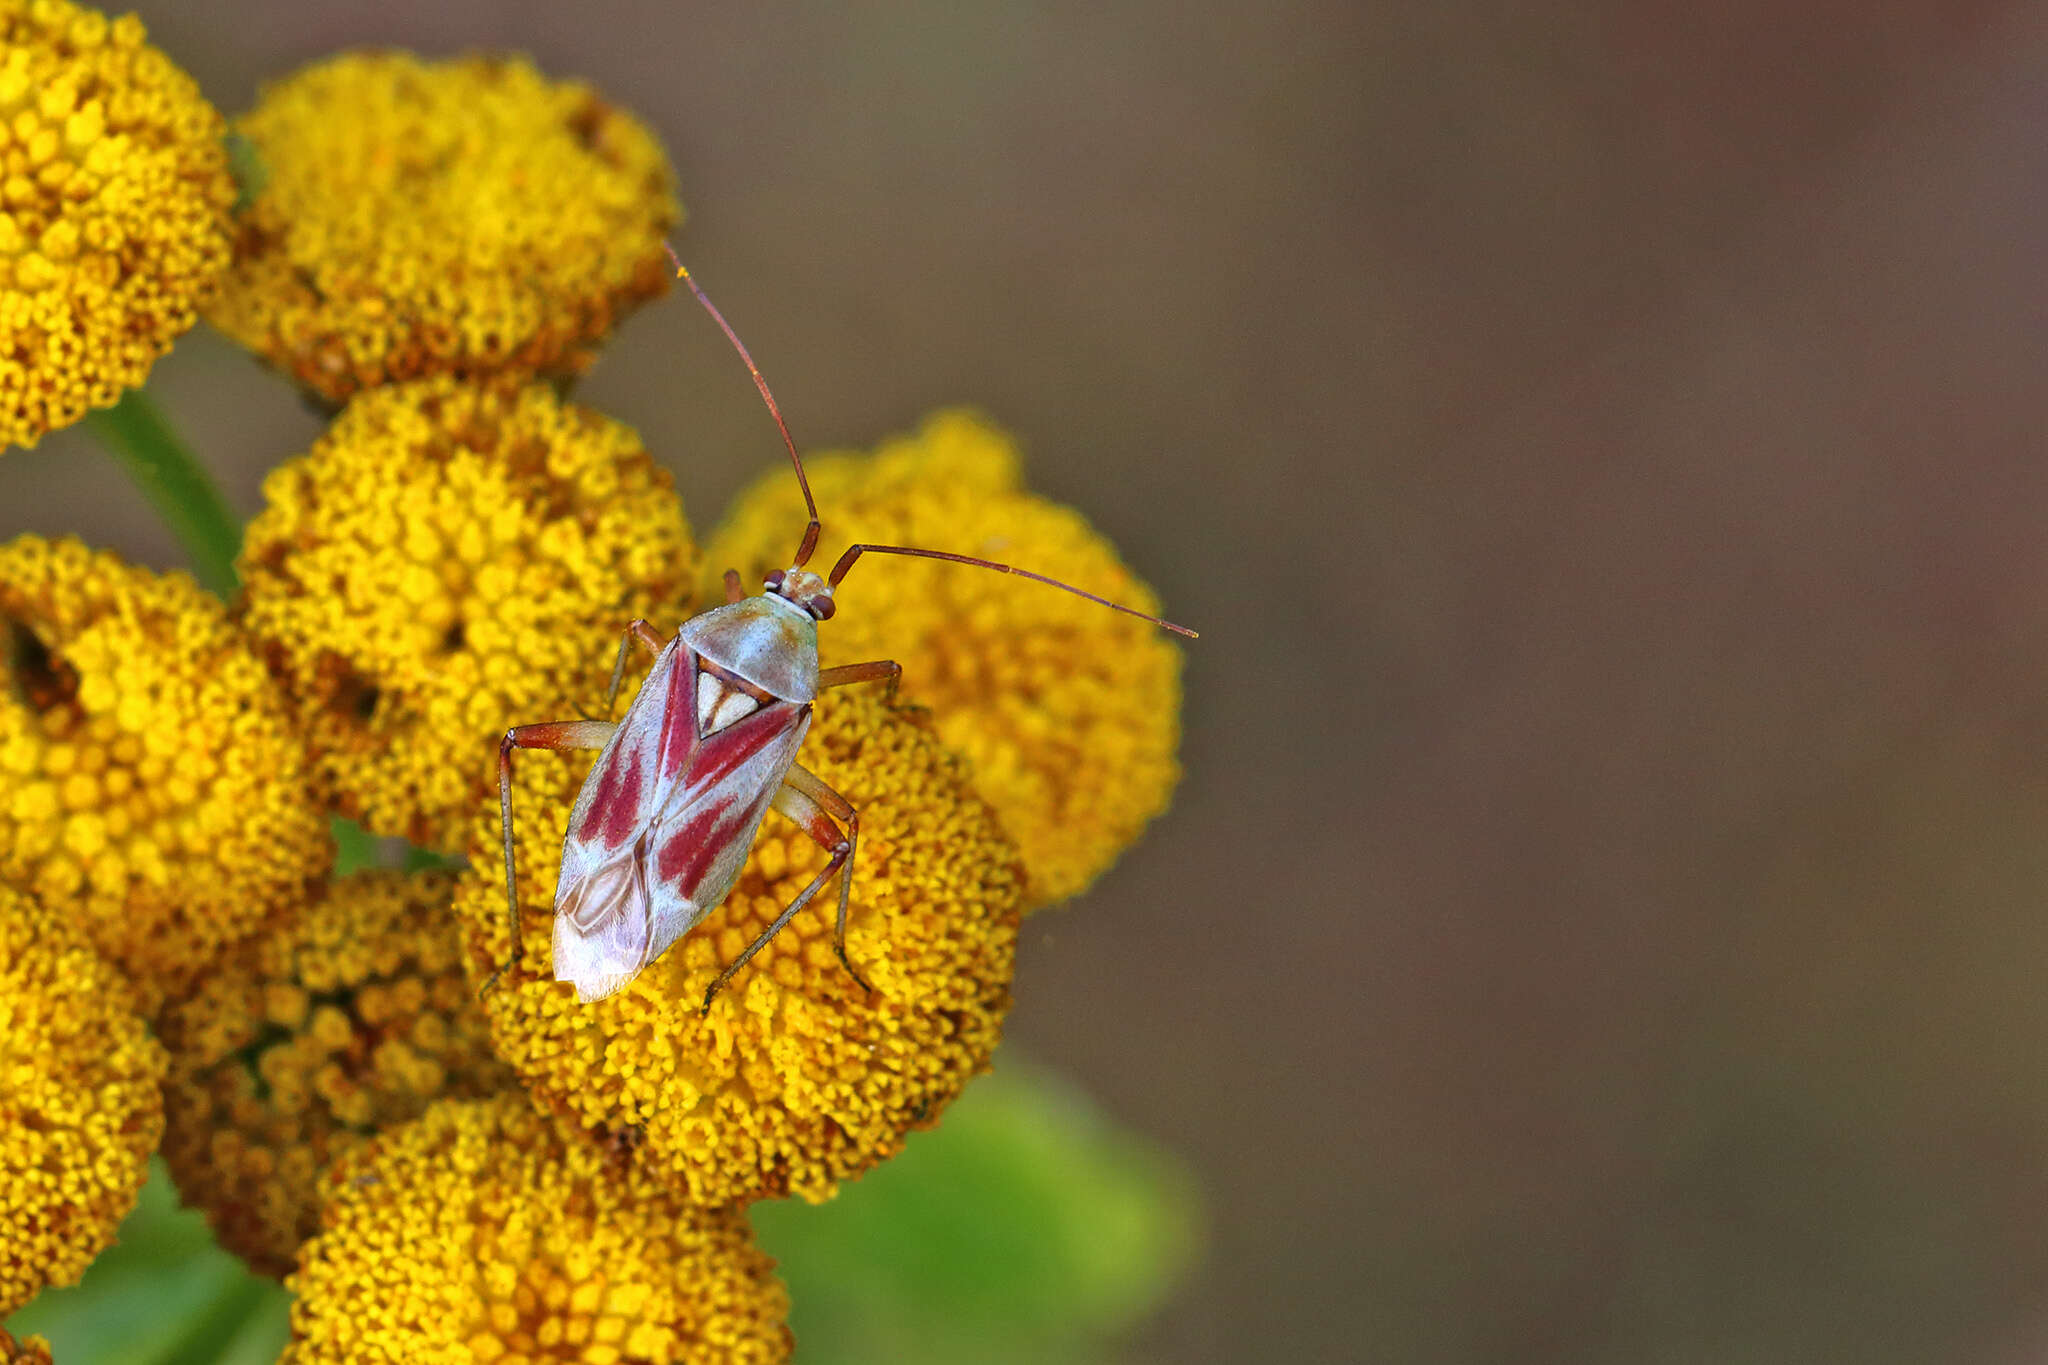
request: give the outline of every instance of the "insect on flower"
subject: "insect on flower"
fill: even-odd
[[[965,555],[908,546],[853,544],[823,578],[806,568],[822,528],[802,462],[764,377],[732,328],[678,260],[677,271],[743,359],[784,439],[810,517],[790,567],[767,575],[761,594],[746,597],[736,570],[725,572],[727,602],[685,622],[667,641],[640,619],[625,628],[607,696],[607,714],[615,701],[629,652],[636,641],[655,657],[648,679],[620,721],[580,720],[524,725],[507,730],[500,747],[499,772],[512,957],[486,980],[484,990],[519,960],[521,946],[511,807],[511,760],[514,749],[602,749],[569,815],[558,881],[552,939],[555,978],[574,984],[585,1002],[613,995],[726,898],[739,875],[760,823],[771,807],[806,831],[829,854],[826,865],[764,932],[719,973],[705,993],[703,1012],[741,969],[841,871],[833,946],[843,967],[864,990],[873,991],[848,957],[845,943],[852,865],[859,838],[859,814],[851,802],[795,761],[821,689],[882,680],[893,690],[901,670],[895,661],[879,660],[819,669],[816,626],[834,615],[836,587],[865,552],[946,560],[1030,578],[1193,638],[1195,632],[1037,573]]]

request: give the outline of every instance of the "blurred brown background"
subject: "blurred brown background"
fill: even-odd
[[[1079,906],[1029,923],[1012,1037],[1196,1165],[1211,1201],[1213,1248],[1202,1273],[1131,1349],[1162,1361],[2048,1360],[2048,254],[2048,5],[1968,1],[1500,4],[685,6],[453,2],[312,7],[159,1],[139,6],[157,38],[231,112],[266,78],[347,44],[520,48],[642,114],[669,144],[691,215],[681,245],[756,351],[806,445],[866,443],[944,402],[979,402],[1029,440],[1036,487],[1085,508],[1204,638],[1188,650],[1187,779],[1176,810]],[[581,391],[669,461],[701,526],[779,451],[749,384],[706,321],[673,299],[634,318]],[[154,387],[250,511],[260,474],[317,430],[281,385],[203,334],[161,366]],[[175,555],[144,506],[84,442],[63,436],[0,462],[0,532],[78,530],[158,564]]]

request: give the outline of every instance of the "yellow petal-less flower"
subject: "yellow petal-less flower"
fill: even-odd
[[[220,1241],[262,1273],[283,1276],[294,1264],[299,1246],[317,1227],[316,1179],[329,1163],[368,1136],[420,1115],[435,1099],[491,1096],[516,1084],[510,1069],[497,1059],[464,974],[450,901],[453,873],[371,870],[340,879],[302,913],[238,946],[192,995],[166,1007],[158,1026],[170,1056],[164,1153],[185,1203],[204,1209]]]
[[[117,975],[64,915],[8,888],[0,888],[0,1038],[6,1042],[0,1073],[0,1318],[16,1311],[47,1285],[74,1284],[94,1257],[113,1241],[117,1225],[134,1204],[162,1128],[163,1053],[129,1005]]]
[[[115,20],[63,0],[0,0],[0,447],[31,444],[143,382],[155,360],[190,326],[222,277],[230,256],[229,213],[235,191],[221,142],[222,120],[183,71],[145,40],[144,26],[132,15]]]
[[[666,158],[649,131],[578,82],[550,82],[524,59],[471,57],[433,64],[401,52],[356,52],[319,62],[270,87],[236,126],[261,162],[261,188],[242,216],[234,267],[209,320],[324,397],[338,402],[362,387],[440,373],[576,372],[619,316],[668,287],[662,234],[680,218]]]
[[[0,1328],[0,1365],[54,1365],[46,1338],[35,1336],[17,1339],[7,1332],[4,1328]]]
[[[788,1359],[787,1296],[738,1212],[691,1205],[647,1175],[618,1147],[601,1145],[532,1111],[518,1096],[489,1101],[437,1103],[420,1119],[353,1151],[323,1181],[322,1231],[309,1243],[289,1284],[298,1296],[292,1314],[294,1339],[281,1365],[394,1365],[555,1360],[761,1365]]]
[[[244,618],[299,706],[330,801],[374,831],[442,849],[460,837],[459,822],[494,788],[497,741],[510,724],[556,718],[565,697],[586,710],[601,707],[623,625],[635,616],[678,611],[697,573],[697,555],[669,480],[629,429],[560,399],[543,383],[511,388],[443,377],[359,394],[309,454],[277,468],[265,481],[266,507],[249,526],[239,567],[246,589]]]
[[[0,690],[0,879],[65,909],[130,980],[137,1007],[147,1015],[269,915],[302,899],[309,880],[326,874],[334,846],[312,791],[302,745],[274,681],[218,602],[181,573],[158,575],[72,542],[24,536],[0,548],[0,633],[5,633],[7,687]]]
[[[1178,777],[1181,651],[1155,627],[1055,590],[957,565],[899,557],[861,560],[841,590],[836,618],[819,629],[826,664],[890,657],[902,664],[901,695],[930,707],[940,735],[972,761],[975,786],[997,811],[1022,852],[1029,877],[1027,907],[1051,904],[1083,891],[1168,803]],[[885,442],[870,456],[839,454],[807,458],[805,465],[832,540],[910,545],[988,558],[1040,572],[1142,611],[1158,613],[1157,599],[1077,512],[1023,491],[1014,441],[970,412],[934,414],[917,433]],[[750,584],[787,565],[806,520],[796,483],[785,473],[767,475],[740,498],[707,548],[706,570],[738,569]]]
[[[551,914],[564,828],[589,757],[523,752],[515,769],[515,807],[524,962],[483,997],[499,1052],[519,1070],[539,1103],[636,1144],[639,1160],[708,1205],[793,1193],[814,1200],[898,1150],[908,1129],[930,1122],[989,1060],[1009,1001],[1022,868],[990,809],[968,787],[962,764],[913,712],[891,710],[872,688],[850,688],[821,696],[800,761],[847,797],[861,813],[847,942],[849,955],[876,990],[871,1000],[841,967],[832,946],[838,884],[832,883],[738,974],[703,1019],[699,1007],[714,975],[762,931],[826,863],[822,849],[791,824],[771,815],[730,898],[615,996],[588,1005],[550,976]],[[468,928],[471,968],[479,978],[509,955],[497,813],[479,818],[455,907]]]

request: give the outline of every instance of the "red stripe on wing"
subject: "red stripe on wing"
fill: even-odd
[[[641,778],[641,750],[636,747],[628,751],[627,760],[622,764],[616,754],[601,759],[602,771],[593,775],[597,784],[578,833],[580,838],[597,841],[607,848],[616,848],[633,836],[647,813]]]
[[[800,723],[810,710],[809,703],[799,707],[784,703],[776,703],[700,740],[689,775],[692,787],[701,790],[715,786],[741,768],[781,733]],[[766,778],[779,786],[783,773],[777,772]]]
[[[675,782],[691,759],[697,742],[696,705],[697,673],[696,656],[686,648],[677,648],[673,673],[668,693],[659,757],[659,772],[663,784]]]
[[[662,882],[675,885],[683,894],[694,900],[705,876],[727,841],[735,836],[734,821],[728,820],[736,801],[729,797],[695,812],[663,842],[656,856],[656,874]]]

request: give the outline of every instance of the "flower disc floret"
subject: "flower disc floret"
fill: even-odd
[[[416,1121],[352,1152],[325,1178],[321,1233],[308,1243],[294,1276],[293,1338],[282,1365],[455,1365],[459,1362],[563,1361],[763,1365],[790,1357],[786,1293],[738,1212],[691,1205],[637,1167],[623,1148],[596,1143],[509,1096],[485,1102],[441,1102]]]
[[[299,902],[310,879],[324,875],[334,852],[327,822],[315,801],[299,737],[275,682],[219,604],[181,573],[158,575],[72,542],[24,536],[0,548],[0,638],[8,686],[0,690],[0,880],[64,908],[129,979],[146,1014],[274,912]]]
[[[52,1358],[47,1340],[40,1336],[32,1336],[17,1339],[0,1327],[0,1365],[52,1365]]]
[[[994,806],[1025,857],[1030,907],[1057,902],[1086,889],[1166,806],[1178,780],[1181,653],[1157,627],[1053,589],[941,561],[871,556],[860,561],[840,590],[836,617],[820,629],[820,653],[827,664],[888,657],[902,664],[901,695],[930,707],[940,736],[971,760],[976,788]],[[807,458],[810,479],[831,539],[940,549],[1025,567],[1151,614],[1160,611],[1156,598],[1079,513],[1024,491],[1014,440],[970,412],[934,414],[917,433],[884,442],[872,455],[842,454]],[[765,476],[741,497],[708,547],[707,570],[738,569],[750,584],[787,564],[806,521],[795,482],[784,473]]]
[[[163,1054],[127,1001],[117,975],[64,914],[0,886],[0,1039],[5,1039],[0,1081],[0,1317],[13,1313],[48,1285],[74,1284],[94,1257],[113,1241],[118,1223],[133,1206],[162,1128]]]
[[[620,316],[668,286],[661,236],[680,218],[666,157],[648,130],[579,82],[550,82],[525,59],[472,56],[435,64],[401,52],[354,52],[313,65],[270,87],[235,128],[254,150],[261,186],[244,212],[230,282],[208,316],[218,327],[335,402],[366,386],[440,373],[576,372]]]
[[[370,870],[340,879],[305,911],[239,945],[192,995],[168,1006],[158,1027],[170,1056],[164,1153],[185,1202],[205,1211],[221,1243],[264,1273],[283,1276],[317,1225],[317,1178],[330,1162],[369,1136],[416,1117],[437,1099],[489,1097],[516,1084],[510,1069],[497,1059],[465,978],[450,903],[453,873]]]
[[[545,1106],[639,1145],[639,1159],[707,1205],[794,1193],[814,1201],[899,1149],[908,1129],[931,1122],[990,1059],[1009,1000],[1022,869],[991,811],[969,788],[963,765],[913,712],[891,710],[871,687],[825,693],[799,760],[853,803],[861,816],[846,947],[875,995],[852,980],[834,954],[835,881],[769,943],[700,1017],[707,986],[823,868],[825,851],[792,824],[771,814],[730,897],[618,994],[588,1005],[551,974],[551,916],[564,828],[589,757],[537,752],[518,756],[514,800],[524,962],[483,997],[498,1048]],[[479,820],[455,904],[468,929],[472,971],[480,977],[510,956],[496,810]]]
[[[143,382],[154,362],[189,327],[222,278],[230,256],[229,214],[235,191],[221,142],[222,120],[188,76],[146,40],[144,26],[132,14],[117,20],[62,0],[0,0],[0,445],[28,445]]]
[[[444,378],[367,391],[350,404],[309,454],[278,467],[265,481],[266,506],[248,528],[240,569],[246,587],[244,621],[295,698],[313,748],[317,770],[331,802],[379,834],[401,835],[425,846],[448,848],[460,821],[494,788],[496,743],[510,724],[572,717],[601,707],[623,627],[633,617],[676,611],[687,597],[698,563],[670,477],[652,461],[631,429],[562,400],[546,384],[514,388]],[[569,717],[554,713],[570,697]]]

